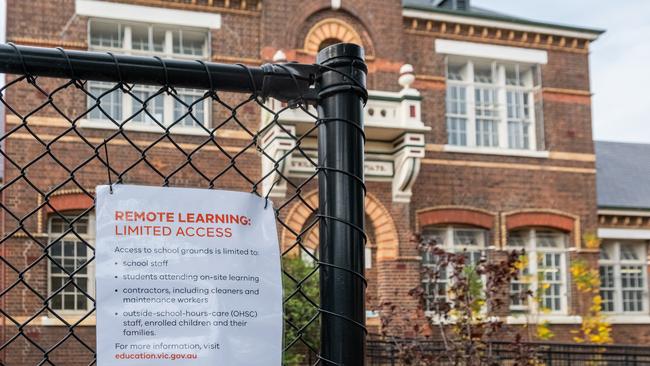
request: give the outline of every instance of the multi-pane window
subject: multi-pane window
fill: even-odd
[[[53,310],[64,311],[86,311],[93,305],[87,294],[94,297],[93,275],[91,268],[92,249],[88,245],[92,240],[92,225],[91,218],[87,216],[76,221],[71,227],[70,222],[75,218],[71,217],[62,218],[57,216],[49,219],[49,238],[50,242],[49,255],[51,259],[48,263],[49,287],[49,294],[55,294],[50,301],[50,306]]]
[[[446,113],[448,144],[458,146],[527,150],[537,149],[535,125],[535,94],[539,89],[538,69],[535,65],[506,64],[481,60],[467,60],[450,57],[448,60],[447,79]]]
[[[529,149],[531,145],[531,126],[533,119],[531,112],[533,111],[532,100],[532,94],[526,80],[528,76],[525,68],[522,72],[520,65],[515,65],[506,69],[506,99],[508,138],[508,147],[514,149]]]
[[[476,265],[484,254],[485,249],[488,238],[488,231],[471,227],[451,226],[443,227],[429,227],[424,230],[424,236],[429,239],[435,241],[436,245],[447,252],[458,253],[463,253],[467,256],[469,265]],[[426,306],[426,310],[431,311],[436,310],[436,306],[447,299],[447,295],[451,268],[441,268],[438,258],[432,255],[430,251],[423,252],[423,266],[430,269],[432,273],[426,273],[423,277],[423,286],[425,290]]]
[[[602,310],[606,312],[623,313],[636,313],[645,312],[647,308],[647,261],[646,246],[643,242],[627,241],[605,242],[601,247],[599,264],[600,280],[601,284],[600,288],[602,300]]]
[[[547,229],[532,228],[534,229],[514,230],[509,233],[507,245],[510,249],[525,250],[525,255],[522,259],[522,269],[518,280],[511,283],[510,294],[510,307],[512,311],[520,311],[541,310],[553,313],[562,313],[566,311],[567,304],[566,297],[566,251],[567,235],[561,232]],[[527,295],[529,290],[537,300],[531,303]]]
[[[88,119],[95,121],[111,121],[120,124],[127,120],[125,127],[156,126],[197,127],[197,124],[206,125],[208,120],[209,103],[201,100],[203,93],[197,90],[177,88],[175,96],[164,94],[156,94],[159,88],[135,85],[130,94],[114,88],[114,84],[95,82],[89,82],[88,89],[92,97],[88,97],[87,102],[89,110]],[[112,22],[103,20],[90,20],[90,50],[141,55],[155,55],[165,58],[180,58],[209,60],[208,31],[204,30],[145,24]],[[96,107],[98,103],[102,109]]]

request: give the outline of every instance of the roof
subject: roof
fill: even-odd
[[[595,141],[597,176],[597,199],[599,208],[638,209],[650,209],[650,144],[625,143],[601,141]]]
[[[424,11],[445,14],[460,16],[464,16],[482,19],[507,22],[532,26],[548,27],[568,31],[592,33],[598,36],[606,31],[602,29],[580,27],[562,24],[543,22],[533,20],[526,18],[514,16],[482,8],[471,5],[469,10],[465,11],[451,9],[438,6],[438,1],[432,0],[402,0],[403,8],[407,9]]]

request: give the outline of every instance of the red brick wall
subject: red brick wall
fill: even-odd
[[[433,220],[437,222],[461,221],[471,224],[487,224],[486,217],[478,213],[463,217],[461,207],[471,207],[495,213],[490,228],[501,231],[501,214],[522,209],[555,210],[577,216],[582,234],[596,231],[595,173],[593,160],[571,158],[557,159],[448,153],[429,148],[410,203],[392,203],[390,183],[369,182],[368,189],[389,211],[397,228],[400,246],[398,258],[374,262],[369,275],[372,297],[413,309],[416,302],[406,294],[420,283],[419,253],[411,237],[418,227],[433,222],[431,216],[418,217],[419,210],[439,206],[451,207],[447,217]],[[371,89],[396,91],[399,65],[413,63],[418,80],[415,85],[422,93],[422,118],[431,131],[426,134],[426,143],[440,146],[446,143],[445,117],[445,61],[443,56],[435,53],[434,44],[438,37],[490,43],[495,35],[482,39],[467,34],[465,27],[458,35],[426,33],[421,22],[414,31],[411,20],[402,19],[400,0],[344,1],[342,10],[329,9],[330,1],[266,0],[260,8],[248,7],[246,11],[222,10],[222,28],[212,31],[212,56],[215,60],[252,63],[268,61],[277,49],[282,49],[291,57],[306,62],[313,61],[313,55],[307,55],[301,50],[307,31],[319,20],[334,17],[348,22],[361,36],[370,56],[368,85]],[[547,147],[551,152],[593,154],[589,89],[588,53],[584,50],[566,50],[531,43],[525,47],[547,49],[550,61],[542,69],[544,93],[544,135]],[[8,0],[8,39],[18,41],[28,39],[47,45],[67,43],[85,48],[87,18],[73,16],[74,0],[35,2]],[[193,156],[192,164],[212,178],[226,170],[216,183],[218,188],[245,190],[252,189],[214,147],[205,147]],[[25,237],[6,242],[3,257],[17,268],[24,269],[38,260],[42,249]],[[49,190],[69,176],[51,157],[45,156],[25,174],[43,190]],[[68,166],[76,166],[94,152],[70,132],[69,139],[52,144],[51,153]],[[22,181],[5,190],[5,205],[22,217],[39,204],[35,191]],[[35,315],[42,306],[42,301],[20,285],[2,298],[10,314]],[[147,163],[168,174],[185,161],[185,156],[173,146],[161,143],[147,153]],[[43,146],[31,140],[10,138],[5,147],[21,166],[43,152]],[[111,164],[120,172],[138,160],[139,154],[120,136],[110,146]],[[32,110],[46,99],[36,91],[23,85],[7,95],[12,105],[19,105],[21,114]],[[106,182],[106,168],[96,160],[75,173],[76,180],[87,188]],[[135,169],[123,177],[126,183],[160,185],[164,180],[142,160]],[[66,114],[77,115],[85,109],[85,97],[72,87],[58,95],[57,104],[63,106]],[[187,166],[170,180],[170,185],[207,187],[208,182]],[[260,174],[260,158],[251,148],[236,160],[245,174],[255,176]],[[24,279],[40,291],[46,290],[44,264],[38,264],[28,271]],[[256,129],[259,123],[259,107],[247,105],[237,113],[247,127]],[[16,345],[20,351],[12,352],[10,365],[33,365],[27,355],[38,358],[38,354]],[[55,327],[34,328],[45,344],[61,336],[63,329]],[[46,215],[33,214],[24,223],[24,227],[32,233],[45,226]],[[83,135],[98,143],[114,132],[105,130],[81,129]],[[179,136],[174,139],[189,146],[198,146],[204,139],[194,136]],[[221,144],[243,150],[246,140],[219,138]],[[37,126],[33,129],[40,134],[59,134],[63,128],[52,126]],[[145,144],[152,141],[151,134],[129,132],[129,137]],[[214,105],[213,120],[222,120],[230,115],[230,111]],[[617,342],[627,341],[630,328],[618,327],[615,333]],[[15,281],[17,275],[4,264],[5,287]],[[19,171],[7,164],[5,182],[19,176]],[[19,225],[15,219],[8,217],[4,221],[8,233]],[[57,117],[57,112],[47,106],[37,117]],[[224,100],[233,105],[247,96],[224,95]],[[91,327],[82,327],[80,332],[91,339],[95,329]],[[87,351],[72,345],[69,352],[82,355]],[[549,222],[539,217],[527,224],[543,225]],[[4,336],[15,333],[15,327],[9,325]],[[224,129],[239,130],[231,121]],[[591,258],[577,250],[572,256]],[[51,90],[57,84],[48,80],[45,85]],[[571,313],[579,312],[578,305],[573,303]],[[191,4],[175,5],[191,9]],[[38,240],[44,243],[47,239],[39,235]],[[75,188],[73,183],[63,188]]]

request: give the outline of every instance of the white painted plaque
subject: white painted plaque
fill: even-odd
[[[115,185],[111,194],[108,186],[97,186],[96,222],[97,350],[98,366],[212,365],[217,366],[280,365],[282,342],[282,292],[279,248],[274,213],[270,202],[265,209],[265,199],[247,193],[196,189]]]

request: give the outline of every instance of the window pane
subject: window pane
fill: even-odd
[[[552,311],[561,311],[561,291],[563,275],[561,265],[561,254],[557,253],[544,253],[540,255],[540,262],[538,265],[538,278],[540,282],[539,286],[541,287],[541,302],[543,307]]]
[[[615,309],[614,297],[615,289],[614,266],[599,266],[600,282],[600,293],[602,300],[601,308],[603,312],[604,311],[613,312]]]
[[[527,246],[528,238],[529,231],[512,231],[508,233],[507,246],[524,248]]]
[[[466,92],[466,87],[457,85],[451,85],[447,87],[446,103],[448,143],[452,145],[467,146],[467,130],[466,125],[467,121]]]
[[[615,257],[613,251],[614,253],[614,247],[612,244],[606,245],[608,244],[602,244],[599,253],[599,259],[602,260],[613,260]]]
[[[459,81],[463,80],[463,69],[464,65],[450,65],[452,64],[448,65],[447,78],[449,80],[454,80]]]
[[[536,246],[539,248],[561,248],[565,246],[565,240],[566,234],[560,233],[554,231],[536,230],[535,234]]]
[[[204,125],[204,102],[202,101],[196,102],[203,96],[200,92],[188,90],[178,92],[178,100],[174,99],[174,122],[180,119],[182,120],[176,124],[176,126],[195,127],[197,122]]]
[[[62,297],[61,295],[57,295],[52,298],[51,305],[50,305],[54,310],[62,309]]]
[[[461,118],[447,117],[447,122],[448,142],[450,145],[463,146],[467,146],[467,129],[466,127],[467,121],[465,118]]]
[[[88,247],[84,244],[83,243],[79,243],[77,246],[77,256],[82,259],[83,257],[84,261],[87,256]]]
[[[482,231],[474,230],[470,230],[454,229],[454,245],[467,246],[476,246],[483,245],[482,237],[483,233]]]
[[[423,231],[423,235],[425,239],[434,241],[436,245],[444,246],[445,244],[446,230],[442,229],[432,228],[427,228]]]
[[[88,115],[88,119],[99,120],[107,120],[112,119],[118,122],[122,119],[122,92],[118,89],[110,91],[116,85],[100,82],[88,82],[88,92],[95,98],[89,97],[87,99],[87,107],[90,111]]]
[[[88,217],[86,216],[87,217],[83,217],[78,220],[73,224],[75,232],[81,235],[87,234],[88,232]]]
[[[67,294],[63,296],[64,298],[64,309],[73,310],[77,309],[76,308],[75,305],[75,296],[74,294],[70,294],[70,295]]]
[[[447,286],[446,281],[440,280],[433,283],[429,282],[424,283],[424,287],[426,304],[426,311],[432,311],[441,310],[439,306],[447,302]]]
[[[509,148],[518,149],[530,149],[529,136],[529,127],[531,123],[529,113],[530,110],[528,94],[528,90],[508,90],[506,93],[507,112],[508,122],[508,136]]]
[[[123,30],[119,24],[115,23],[96,21],[92,20],[90,26],[90,41],[91,47],[104,48],[123,48]]]
[[[76,279],[76,283],[78,287],[85,291],[89,290],[88,289],[88,282],[87,278],[81,277],[80,277]]]
[[[498,132],[498,108],[496,102],[496,88],[480,87],[476,86],[475,89],[475,102],[476,124],[476,142],[477,146],[495,147],[499,145]]]
[[[628,312],[637,312],[643,310],[643,293],[645,288],[643,270],[644,272],[644,266],[633,266],[623,265],[621,268],[621,281],[623,300],[623,311]]]
[[[641,259],[640,258],[640,256],[636,246],[630,245],[626,245],[622,244],[620,248],[621,252],[621,260],[632,260],[632,261]]]
[[[50,255],[54,257],[58,257],[61,256],[62,252],[62,244],[59,242],[57,242],[51,246],[50,249]]]
[[[89,248],[78,235],[68,234],[65,238],[50,246],[50,256],[54,258],[54,262],[49,265],[49,274],[50,288],[52,293],[64,287],[62,292],[51,300],[50,305],[53,310],[83,310],[87,309],[88,305],[86,297],[80,289],[87,291],[89,290],[89,272],[88,267],[81,269],[88,261]],[[56,230],[65,231],[69,225],[63,218],[53,217],[50,221],[51,240],[62,234],[53,232]],[[74,230],[79,236],[88,234],[89,217],[78,218],[74,224]],[[75,284],[71,283],[69,274],[74,272],[79,269],[74,275],[72,279]],[[65,268],[65,272],[58,268],[56,262]],[[68,221],[74,220],[74,217],[68,217]]]
[[[60,289],[62,287],[63,283],[63,278],[61,277],[56,276],[51,278],[51,289],[53,293]]]
[[[88,298],[83,295],[81,293],[77,295],[77,300],[76,309],[81,310],[85,309],[87,306],[87,304]]]
[[[51,220],[50,225],[50,229],[52,233],[63,233],[64,230],[63,227],[64,222],[61,218],[57,217],[53,217]]]
[[[186,30],[182,30],[181,33],[182,37],[181,48],[180,53],[184,55],[199,56],[204,56],[205,52],[206,34],[203,32]]]
[[[75,253],[75,243],[70,241],[64,241],[63,244],[64,253],[64,257],[74,257]]]
[[[499,143],[498,140],[498,122],[494,120],[488,119],[476,119],[476,141],[478,146],[497,147]]]
[[[148,52],[152,50],[151,47],[149,37],[149,26],[143,25],[131,25],[132,41],[132,49],[136,51]]]
[[[518,274],[518,279],[511,281],[510,292],[510,305],[513,310],[521,310],[527,308],[530,286],[530,274],[528,266],[528,260],[527,256],[522,256],[520,259],[522,267]]]
[[[158,27],[154,27],[152,34],[153,32],[152,43],[153,51],[157,53],[161,53],[165,51],[165,48],[166,30]]]
[[[133,92],[134,98],[132,102],[132,114],[135,115],[132,121],[145,124],[155,124],[157,120],[160,125],[165,125],[164,116],[164,95],[162,94],[155,95],[157,90],[141,87],[136,87]]]
[[[487,65],[484,66],[480,65],[475,65],[474,72],[474,81],[477,83],[492,84],[493,82],[493,75],[491,66]]]

